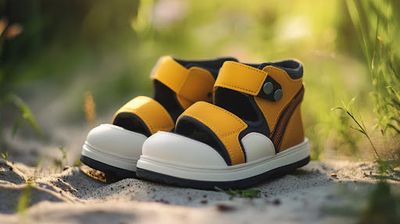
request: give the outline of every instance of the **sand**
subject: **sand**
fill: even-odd
[[[247,198],[233,197],[225,192],[199,190],[166,186],[136,179],[127,179],[108,185],[90,178],[78,167],[67,167],[61,172],[44,173],[19,163],[0,162],[0,223],[153,223],[309,223],[354,223],[367,203],[367,195],[377,181],[377,166],[370,162],[352,162],[331,160],[320,162],[314,161],[293,173],[267,181],[254,188],[260,190],[260,197],[251,199]],[[389,182],[393,191],[400,193],[400,177],[394,175]],[[29,198],[29,202],[24,205],[23,198]]]

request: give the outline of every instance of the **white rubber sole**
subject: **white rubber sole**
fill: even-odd
[[[137,174],[141,178],[141,170],[143,170],[143,177],[146,178],[151,179],[151,173],[164,175],[170,177],[182,179],[190,181],[220,182],[229,182],[243,180],[257,176],[283,167],[292,165],[309,158],[310,152],[308,139],[305,139],[304,142],[283,151],[271,157],[261,158],[257,160],[242,164],[230,166],[206,168],[196,167],[185,165],[187,166],[172,164],[167,161],[163,161],[159,159],[152,158],[148,156],[142,155],[137,164],[138,171]]]
[[[99,150],[92,146],[86,141],[82,148],[82,150],[81,155],[105,164],[114,167],[126,170],[135,172],[136,170],[136,166],[139,158],[126,158],[120,157],[112,154],[101,152],[105,150]]]

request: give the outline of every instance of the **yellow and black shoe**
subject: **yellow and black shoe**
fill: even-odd
[[[127,103],[123,106],[115,113],[112,124],[102,124],[90,131],[84,144],[81,155],[81,161],[90,167],[105,172],[107,182],[112,182],[129,177],[135,177],[136,164],[142,151],[142,145],[147,138],[158,131],[173,131],[177,117],[187,108],[197,101],[206,101],[211,102],[213,88],[219,69],[225,61],[237,61],[233,58],[221,58],[213,60],[192,61],[175,59],[166,55],[160,59],[152,72],[151,77],[153,81],[155,93],[153,98],[142,96],[138,96]]]
[[[203,189],[226,188],[247,188],[274,175],[283,174],[305,165],[309,162],[309,144],[304,135],[300,108],[304,93],[302,78],[303,74],[303,67],[299,62],[291,60],[284,61],[254,65],[235,62],[225,62],[220,71],[214,87],[214,104],[206,102],[197,102],[180,115],[176,123],[174,132],[159,132],[147,139],[143,146],[142,154],[137,164],[137,174],[139,178],[180,186]]]

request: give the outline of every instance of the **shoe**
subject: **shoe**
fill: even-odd
[[[158,132],[146,140],[143,146],[143,150],[137,165],[137,176],[144,179],[184,187],[203,189],[213,189],[246,188],[277,175],[286,173],[305,165],[309,162],[309,144],[304,135],[300,108],[304,93],[302,78],[303,74],[303,67],[299,62],[291,60],[255,65],[236,62],[224,62],[214,86],[214,104],[206,102],[198,102],[189,107],[177,120],[174,132]]]
[[[142,150],[142,145],[147,138],[158,131],[173,131],[177,117],[187,108],[197,101],[211,101],[213,86],[217,75],[220,68],[225,61],[232,60],[237,60],[233,58],[221,58],[213,60],[195,61],[178,60],[166,55],[160,59],[152,72],[151,77],[153,81],[155,93],[153,98],[143,96],[139,96],[133,99],[124,105],[115,113],[112,124],[103,124],[96,127],[90,131],[84,144],[81,155],[81,162],[94,169],[104,172],[106,177],[106,182],[114,182],[124,178],[135,177],[136,165]]]

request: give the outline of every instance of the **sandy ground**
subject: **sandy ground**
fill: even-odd
[[[324,162],[313,162],[291,174],[268,181],[254,188],[261,191],[260,197],[251,199],[247,198],[234,197],[224,192],[198,190],[165,186],[136,179],[127,179],[108,185],[90,178],[77,167],[68,167],[61,172],[45,173],[18,163],[0,162],[0,223],[156,223],[310,223],[356,223],[357,215],[366,205],[366,196],[376,182],[377,167],[370,163],[358,163],[342,161],[326,161]],[[399,193],[400,189],[400,177],[395,176],[389,181],[393,190]],[[29,202],[25,206],[22,198],[29,198]]]
[[[64,125],[55,123],[44,128],[51,130],[51,141],[42,143],[23,137],[8,138],[13,150],[10,153],[10,160],[17,163],[0,161],[0,224],[17,223],[134,223],[199,223],[203,224],[226,223],[356,223],[360,213],[366,205],[369,192],[373,189],[377,180],[377,167],[369,162],[354,162],[330,160],[320,162],[314,161],[293,173],[263,183],[254,187],[260,191],[260,197],[251,199],[247,198],[234,197],[224,192],[198,190],[165,186],[136,179],[127,179],[108,185],[90,178],[78,167],[64,167],[65,164],[73,164],[80,154],[81,145],[89,128],[85,125],[69,128]],[[56,169],[54,161],[62,157],[57,147],[61,145],[68,151],[64,163]],[[400,194],[400,176],[394,176],[389,182],[393,190]],[[55,121],[59,119],[43,115],[39,120],[43,124],[47,120]]]

